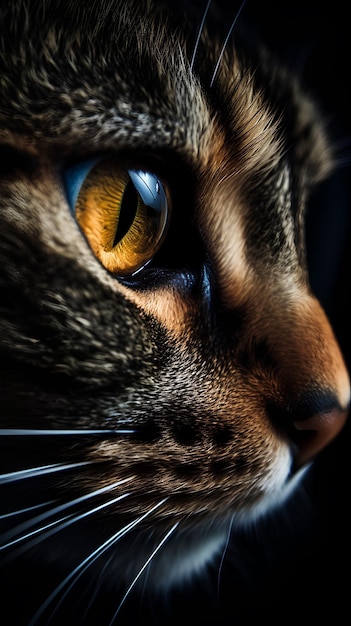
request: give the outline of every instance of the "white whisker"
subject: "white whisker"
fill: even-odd
[[[147,517],[153,513],[158,508],[163,505],[167,498],[165,498],[155,505],[148,511],[136,519],[125,526],[114,534],[89,555],[75,568],[71,572],[54,590],[47,599],[41,606],[30,621],[28,626],[34,626],[48,607],[67,584],[71,581],[71,583],[57,604],[50,618],[46,623],[47,625],[51,621],[63,600],[80,577],[95,561],[98,558],[127,534],[136,526],[142,522]]]
[[[234,27],[237,21],[246,2],[246,0],[243,0],[243,1],[238,10],[229,30],[220,53],[214,70],[210,84],[210,88],[212,88],[213,84],[219,68],[224,52],[229,40],[232,33]]]
[[[119,612],[127,597],[138,580],[157,553],[169,538],[174,532],[180,523],[178,521],[166,534],[153,551],[139,571],[129,586],[122,599],[117,609],[114,614],[109,626],[112,626]]]
[[[40,504],[10,512],[6,514],[0,515],[0,520],[23,514],[37,509],[40,508],[44,508],[44,507],[54,503],[54,500],[50,501],[48,501]]]
[[[220,581],[223,565],[226,553],[228,549],[229,544],[233,525],[234,519],[234,515],[232,515],[229,523],[227,535],[225,545],[222,554],[218,570],[217,585],[217,598],[219,598],[219,595]]]
[[[104,575],[114,557],[113,552],[110,557],[106,561],[103,567],[99,571],[99,575],[95,582],[95,587],[93,592],[90,597],[88,602],[84,608],[81,619],[84,624],[86,616],[89,612],[90,608],[94,603],[96,597],[99,591],[100,581],[103,581]]]
[[[107,507],[112,505],[130,495],[130,492],[119,496],[81,514],[74,516],[71,514],[48,524],[40,528],[36,529],[27,535],[11,542],[6,547],[17,543],[26,539],[32,539],[25,547],[25,550],[31,549],[36,545],[47,539],[56,533],[60,532],[69,526]],[[33,537],[39,533],[44,533],[34,541]],[[18,554],[23,552],[23,550],[19,551],[16,551],[16,554],[11,556],[18,556]]]
[[[337,167],[342,168],[350,166],[351,162],[351,156],[349,155],[345,155],[347,156],[341,157],[343,156],[336,158],[336,163]]]
[[[83,429],[77,430],[71,429],[67,430],[59,429],[0,429],[0,436],[61,436],[84,435],[116,435],[133,434],[138,431],[131,429],[120,429],[115,430],[101,429],[91,430]]]
[[[116,497],[97,506],[90,510],[80,514],[66,521],[61,525],[59,530],[61,530],[72,524],[85,518],[93,514],[102,510],[131,495],[130,493],[126,493]],[[54,534],[51,531],[50,535]]]
[[[43,526],[34,530],[29,533],[9,542],[6,544],[0,547],[0,551],[4,549],[29,539],[33,539],[34,536],[42,533],[40,537],[35,541],[31,541],[25,546],[25,550],[30,549],[39,543],[50,537],[54,534],[61,531],[65,528],[74,523],[80,521],[84,518],[97,512],[121,500],[130,495],[128,492],[85,512],[75,516],[71,514]],[[24,551],[20,550],[11,556],[16,556]]]
[[[69,464],[59,463],[41,466],[19,471],[9,473],[0,475],[0,484],[5,484],[7,483],[34,477],[39,476],[46,475],[51,473],[63,471],[92,464],[91,460],[85,462],[75,463]]]
[[[211,0],[208,0],[202,19],[198,33],[193,52],[191,60],[190,66],[191,72],[193,69],[194,63],[200,40],[203,30],[206,18],[209,8],[211,4]]]
[[[71,507],[81,503],[91,498],[96,497],[112,490],[117,487],[130,481],[133,477],[129,477],[84,495],[53,508],[17,526],[5,534],[7,541],[22,532],[56,514],[64,511]],[[47,526],[43,526],[26,535],[23,535],[15,540],[7,543],[0,546],[0,551],[1,551],[13,544],[22,542],[29,537],[44,531],[49,527]],[[65,520],[72,515],[62,518]],[[53,522],[48,525],[51,526],[56,523]]]
[[[62,523],[63,522],[72,517],[73,514],[70,514],[47,524],[28,533],[16,539],[10,541],[0,547],[0,552],[5,549],[18,544],[19,543],[33,538],[34,536]],[[26,546],[26,549],[32,548],[34,544],[32,542]],[[18,551],[16,554],[12,554],[13,557],[19,554]],[[41,536],[40,541],[43,540]]]

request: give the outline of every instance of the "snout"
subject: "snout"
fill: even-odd
[[[289,312],[282,323],[277,325],[272,340],[277,358],[282,395],[279,410],[275,410],[275,422],[281,426],[284,422],[295,451],[295,462],[298,467],[309,461],[338,435],[346,422],[350,401],[350,379],[340,349],[331,327],[323,310],[315,298],[308,296]]]

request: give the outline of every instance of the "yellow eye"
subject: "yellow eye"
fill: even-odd
[[[153,258],[160,247],[168,226],[170,209],[165,189],[160,179],[153,173],[139,169],[134,170],[121,167],[117,160],[112,158],[105,158],[72,169],[68,177],[68,193],[78,223],[97,258],[108,271],[121,277],[134,274],[145,266]]]

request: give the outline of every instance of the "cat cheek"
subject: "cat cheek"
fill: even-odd
[[[141,309],[149,316],[153,317],[174,337],[178,337],[186,329],[188,325],[187,321],[192,317],[195,307],[194,303],[191,304],[190,298],[183,297],[176,289],[171,287],[143,293],[132,290],[119,283],[118,288],[124,295]]]

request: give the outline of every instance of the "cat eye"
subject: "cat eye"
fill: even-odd
[[[142,169],[131,169],[122,166],[118,159],[110,157],[89,160],[67,169],[64,174],[65,187],[68,201],[76,220],[96,257],[108,271],[118,276],[130,276],[144,268],[153,258],[161,246],[168,227],[170,215],[170,205],[164,184],[156,174]]]

